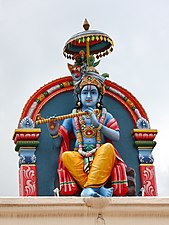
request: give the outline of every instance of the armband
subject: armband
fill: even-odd
[[[58,137],[59,135],[59,133],[55,134],[57,135],[51,135],[50,133],[50,137],[53,138],[53,139]]]

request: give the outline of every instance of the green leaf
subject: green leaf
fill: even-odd
[[[88,60],[89,66],[93,66],[95,59],[93,55],[91,55]]]
[[[106,78],[109,78],[109,74],[107,73],[103,73],[102,76]]]
[[[99,61],[96,62],[92,65],[95,67],[100,63],[100,59]]]

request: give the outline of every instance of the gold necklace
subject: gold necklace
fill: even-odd
[[[83,117],[80,124],[80,120],[78,116],[74,117],[74,121],[76,129],[76,132],[78,144],[78,151],[81,155],[81,151],[83,151],[83,144],[82,131],[81,124],[85,125],[86,123],[83,119]],[[101,132],[102,131],[94,129],[96,130],[96,149],[98,149],[100,147],[102,138],[101,137]],[[107,111],[105,109],[101,109],[103,110],[99,113],[99,121],[102,125],[103,124],[105,119],[106,113]]]
[[[96,133],[97,131],[93,124],[89,125],[91,126],[87,125],[86,126],[86,122],[83,116],[79,117],[80,127],[81,125],[81,131],[84,137],[87,138],[91,138],[96,137]],[[90,119],[90,115],[88,115],[87,114],[86,119]]]

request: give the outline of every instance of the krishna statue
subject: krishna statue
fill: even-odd
[[[106,34],[97,30],[90,30],[89,25],[86,19],[83,26],[85,30],[74,35],[66,42],[63,51],[65,57],[74,61],[73,64],[68,63],[68,68],[71,74],[71,76],[56,79],[43,86],[30,97],[23,110],[18,126],[14,134],[13,139],[16,145],[15,149],[19,156],[19,184],[21,196],[67,196],[98,197],[125,196],[134,196],[138,195],[147,196],[157,196],[157,192],[154,162],[152,151],[156,144],[154,140],[158,131],[150,128],[149,119],[144,109],[137,99],[128,91],[117,84],[106,79],[109,75],[106,73],[100,74],[96,68],[100,62],[100,58],[106,56],[113,51],[114,45],[113,40]],[[47,116],[52,114],[56,112],[56,116]]]
[[[74,65],[68,64],[68,67],[71,73],[74,84],[74,92],[76,100],[76,107],[73,109],[72,114],[77,115],[82,112],[82,115],[71,118],[65,119],[60,127],[57,121],[51,119],[47,126],[55,146],[61,148],[59,160],[58,172],[59,176],[61,194],[65,195],[76,194],[78,185],[82,189],[81,194],[82,197],[87,197],[91,196],[96,197],[109,197],[114,194],[119,195],[125,195],[128,190],[126,171],[126,165],[118,153],[113,144],[114,141],[118,141],[120,137],[120,129],[116,120],[111,113],[109,113],[103,105],[102,101],[105,91],[104,81],[107,74],[100,75],[98,71],[94,68],[99,64],[100,61],[95,62],[95,57],[88,52],[80,49],[80,53],[74,54],[75,61]],[[73,132],[75,139],[74,150],[70,152],[69,139]],[[110,178],[111,176],[111,187],[104,187]],[[57,192],[57,187],[55,192]],[[87,47],[88,50],[91,50]]]

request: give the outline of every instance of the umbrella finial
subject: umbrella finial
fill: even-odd
[[[89,30],[90,24],[89,24],[87,19],[85,18],[84,22],[83,27],[85,30]]]

